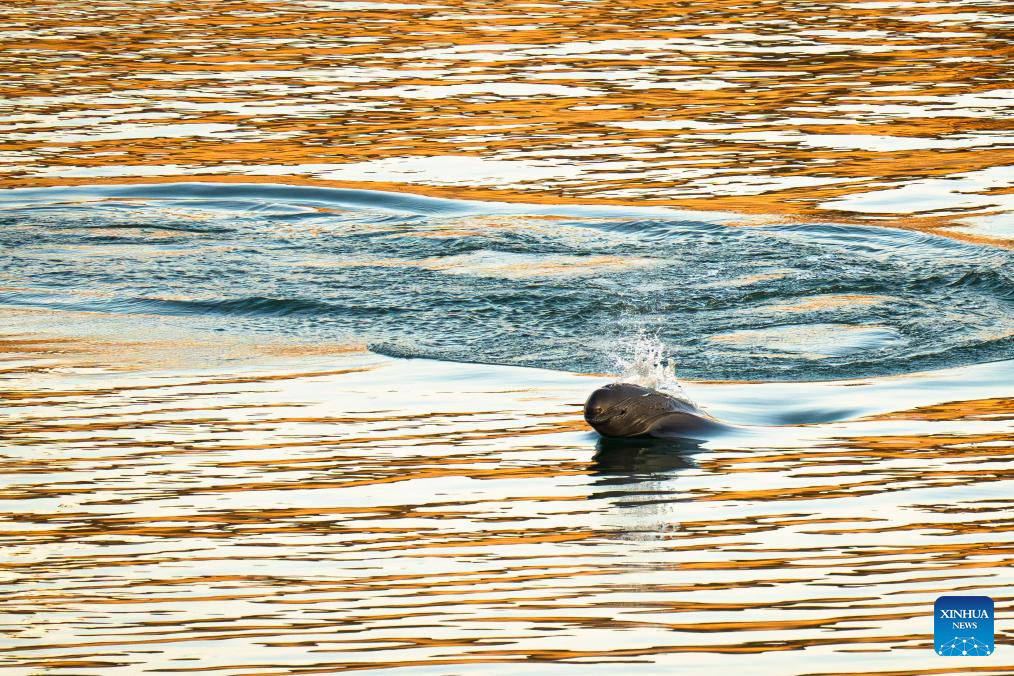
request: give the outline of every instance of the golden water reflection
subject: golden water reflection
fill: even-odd
[[[1010,240],[1014,155],[1010,69],[1012,6],[999,0],[875,2],[654,2],[475,3],[452,0],[436,2],[229,2],[185,7],[163,2],[55,2],[11,3],[4,11],[0,121],[0,186],[151,180],[256,180],[415,190],[445,196],[548,202],[652,203],[800,218],[857,218]]]
[[[1010,362],[934,374],[839,384],[698,384],[690,391],[726,418],[773,406],[825,406],[846,399],[869,407],[841,422],[779,426],[700,449],[602,445],[580,420],[580,402],[601,377],[523,369],[389,359],[360,351],[239,359],[230,376],[200,366],[182,345],[178,365],[111,371],[71,359],[73,343],[23,335],[3,344],[5,363],[27,365],[58,345],[65,365],[4,372],[0,381],[2,457],[6,486],[0,507],[4,596],[0,664],[16,673],[316,673],[395,668],[412,673],[535,673],[672,670],[729,674],[749,652],[753,673],[949,673],[952,666],[1006,674],[1014,664],[1002,648],[1014,638],[1009,612],[1014,554],[1010,523],[1014,413],[1003,391],[1014,367]],[[937,595],[959,593],[988,594],[997,602],[997,652],[945,665],[932,652],[932,604]],[[894,410],[900,400],[913,402],[911,411]]]

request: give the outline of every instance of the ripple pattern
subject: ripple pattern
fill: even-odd
[[[1006,0],[762,2],[718,0],[682,4],[652,0],[476,3],[469,0],[398,2],[238,0],[186,8],[167,2],[40,0],[3,9],[0,98],[0,185],[6,187],[198,177],[421,191],[438,196],[551,203],[662,204],[808,219],[852,218],[1006,241],[1012,237],[1012,88],[1010,70],[1012,7]]]
[[[694,393],[735,419],[753,405],[790,406],[805,392],[811,405],[832,406],[840,395],[865,402],[869,409],[840,424],[777,427],[732,445],[701,447],[603,445],[583,427],[577,402],[600,379],[547,372],[395,360],[353,353],[336,369],[334,360],[292,359],[238,369],[231,377],[194,371],[116,374],[67,369],[20,378],[3,391],[4,550],[1,664],[12,673],[95,674],[174,673],[298,674],[394,669],[406,673],[557,673],[562,670],[639,673],[678,668],[718,674],[740,667],[746,653],[757,673],[940,673],[932,638],[932,601],[943,593],[986,594],[997,602],[997,646],[1011,642],[1011,437],[1010,362],[915,379],[829,385],[697,385]],[[7,362],[33,363],[52,343],[26,341],[5,344]],[[969,658],[961,665],[997,675],[1014,667],[999,648],[992,657]],[[900,397],[927,402],[908,411],[891,410]]]
[[[452,201],[372,192],[284,186],[164,185],[8,191],[0,197],[0,243],[9,253],[0,271],[8,281],[0,290],[0,306],[134,318],[139,327],[155,321],[172,331],[280,336],[305,342],[361,343],[387,355],[599,372],[610,371],[613,355],[641,331],[657,334],[673,351],[682,376],[727,379],[821,379],[897,373],[1010,358],[1014,353],[1014,253],[1008,249],[968,243],[908,230],[817,223],[737,226],[735,215],[656,209],[577,207]]]

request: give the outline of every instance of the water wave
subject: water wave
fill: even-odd
[[[904,372],[1014,357],[1014,253],[911,231],[824,223],[734,227],[735,217],[651,209],[486,204],[366,191],[267,185],[164,184],[12,190],[0,194],[0,243],[7,251],[0,305],[170,318],[191,329],[275,334],[307,340],[357,340],[387,355],[600,372],[627,370],[611,356],[639,334],[656,335],[665,349],[657,361],[676,360],[684,377],[738,379],[824,379]]]

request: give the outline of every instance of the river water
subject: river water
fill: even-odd
[[[0,542],[0,667],[13,674],[289,674],[373,670],[423,674],[696,673],[812,674],[1010,672],[1014,397],[1014,88],[1010,76],[1012,6],[1002,2],[401,3],[312,1],[207,4],[31,2],[3,7],[0,114]],[[741,432],[707,444],[600,440],[580,418],[589,391],[616,378],[671,377],[673,367],[690,397]],[[947,659],[933,653],[933,600],[946,594],[988,594],[997,605],[995,654]]]

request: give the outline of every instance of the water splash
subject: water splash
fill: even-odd
[[[622,382],[628,382],[651,388],[689,400],[676,375],[676,363],[674,358],[668,354],[667,346],[657,336],[641,331],[633,336],[631,340],[620,344],[617,352],[611,355]]]

